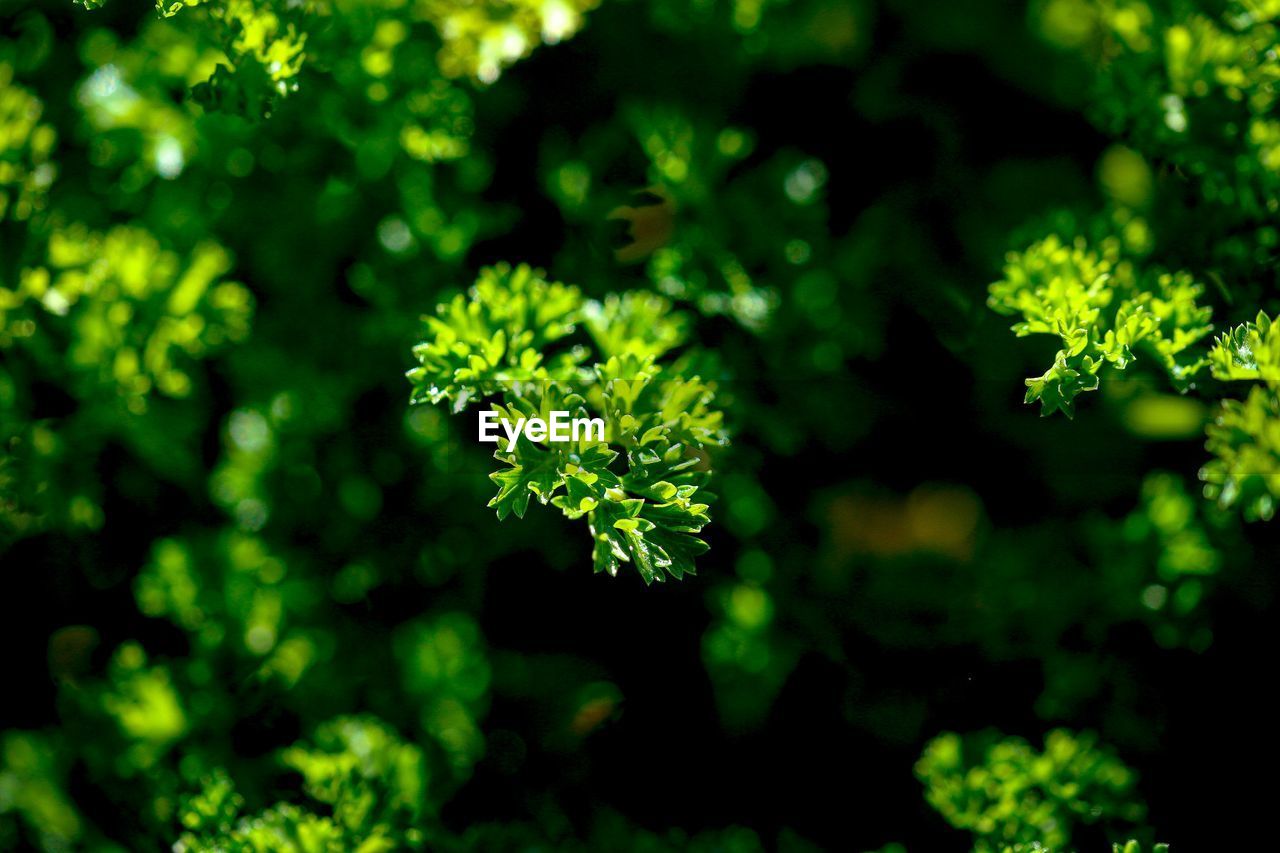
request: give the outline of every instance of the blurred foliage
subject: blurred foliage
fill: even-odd
[[[54,168],[49,158],[56,141],[56,132],[48,125],[40,122],[43,106],[34,95],[13,83],[14,68],[8,64],[0,64],[0,125],[3,129],[3,141],[0,148],[5,157],[0,162],[0,218],[27,219],[43,205],[45,194],[54,177]]]
[[[908,850],[1219,849],[1258,840],[1253,826],[1204,814],[1266,814],[1267,707],[1256,700],[1257,651],[1273,641],[1276,546],[1270,524],[1280,492],[1280,340],[1275,326],[1280,162],[1280,5],[1262,0],[1032,0],[1028,4],[833,0],[123,0],[0,0],[0,553],[7,579],[0,626],[12,668],[0,730],[0,849],[131,850]],[[604,442],[476,444],[475,409],[521,417],[562,409],[609,423]]]
[[[281,763],[300,772],[307,796],[329,807],[329,814],[309,813],[288,802],[279,804],[256,816],[242,816],[243,801],[224,772],[205,779],[200,793],[185,801],[180,819],[186,831],[176,846],[178,850],[313,851],[344,850],[372,851],[421,848],[423,834],[419,828],[425,783],[423,755],[416,747],[405,743],[378,721],[340,717],[317,728],[315,745],[297,744],[283,751]]]
[[[1107,752],[1097,749],[1091,737],[1079,737],[1061,729],[1047,733],[1043,751],[1038,751],[1018,737],[968,744],[956,734],[943,734],[929,743],[915,769],[926,788],[926,798],[950,823],[975,834],[975,851],[1003,850],[1010,844],[1035,844],[1051,850],[1069,845],[1074,821],[1122,820],[1131,823],[1142,818],[1143,810],[1130,800],[1134,780],[1132,772]]]

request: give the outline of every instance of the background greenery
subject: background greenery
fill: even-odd
[[[1273,325],[1280,177],[1280,4],[1269,0],[1037,0],[1031,3],[864,0],[181,0],[155,8],[124,0],[0,0],[0,620],[5,664],[0,743],[0,848],[348,851],[425,849],[980,850],[1225,850],[1266,838],[1275,748],[1265,666],[1276,647],[1272,510],[1280,491],[1280,327]],[[529,482],[537,448],[496,463],[472,443],[474,415],[453,412],[463,390],[504,401],[527,348],[555,380],[648,376],[709,383],[699,418],[681,420],[655,391],[635,401],[635,417],[695,468],[670,478],[698,496],[635,476],[640,437],[615,440],[619,458],[581,466],[644,497],[634,525],[563,456]],[[530,507],[526,482],[571,499]]]

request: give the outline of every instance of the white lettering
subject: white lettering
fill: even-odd
[[[579,441],[579,431],[581,427],[586,431],[585,441],[605,442],[605,425],[602,418],[577,418],[572,421],[572,441]]]
[[[605,423],[602,418],[571,418],[568,411],[555,410],[551,412],[549,421],[539,417],[519,418],[513,422],[494,411],[482,411],[479,416],[478,440],[483,443],[499,443],[499,425],[507,439],[506,451],[512,450],[522,435],[532,441],[539,442],[546,441],[563,443],[573,441],[604,442],[606,432]]]
[[[553,411],[551,414],[549,440],[553,442],[566,442],[570,440],[569,434],[570,422],[569,413],[566,411]]]
[[[479,441],[483,443],[498,443],[499,438],[496,432],[497,422],[497,413],[491,410],[487,411],[481,411],[479,417]]]
[[[516,421],[514,431],[512,428],[509,420],[505,419],[501,421],[503,428],[507,435],[508,439],[507,451],[513,450],[525,426],[526,420],[522,417]]]

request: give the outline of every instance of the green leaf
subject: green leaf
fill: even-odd
[[[1124,256],[1119,238],[1106,238],[1096,248],[1079,236],[1070,242],[1054,234],[1008,257],[1003,280],[990,285],[988,305],[998,313],[1023,316],[1013,327],[1015,335],[1048,334],[1058,337],[1061,346],[1049,371],[1026,380],[1026,403],[1041,401],[1044,416],[1059,410],[1071,418],[1078,394],[1098,389],[1103,366],[1122,371],[1138,360],[1140,351],[1150,353],[1181,392],[1187,390],[1206,358],[1190,348],[1210,332],[1210,309],[1196,303],[1205,289],[1186,272],[1139,271],[1134,262]]]
[[[536,495],[541,503],[545,504],[549,502],[557,489],[563,485],[565,479],[559,469],[559,455],[554,452],[543,451],[521,434],[514,452],[497,452],[494,457],[512,466],[489,474],[490,478],[499,486],[499,493],[489,501],[488,506],[496,509],[499,520],[504,519],[513,512],[518,517],[523,517],[531,497]]]

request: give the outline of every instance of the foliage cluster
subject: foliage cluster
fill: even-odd
[[[1273,293],[1280,177],[1280,4],[1262,1],[1034,0],[1028,4],[822,0],[165,0],[153,7],[114,0],[0,0],[0,552],[8,585],[0,627],[15,664],[0,735],[0,848],[270,851],[441,849],[674,850],[954,849],[986,851],[1225,849],[1251,831],[1201,816],[1264,811],[1269,793],[1244,781],[1269,722],[1251,692],[1273,602],[1271,519],[1280,492],[1280,305]],[[608,422],[605,442],[501,444],[491,462],[473,440],[476,409],[517,417],[566,410]],[[1038,422],[1016,403],[1022,397],[1074,420]]]
[[[1275,264],[1279,126],[1273,116],[1279,70],[1275,49],[1280,6],[1246,0],[1198,8],[1198,4],[1053,0],[1040,9],[1042,29],[1053,42],[1079,52],[1093,68],[1091,112],[1100,129],[1132,146],[1116,149],[1100,167],[1112,208],[1085,228],[1058,228],[1024,250],[1010,253],[1003,278],[990,287],[989,306],[1000,313],[1023,318],[1012,328],[1017,335],[1054,334],[1062,344],[1049,371],[1027,380],[1027,402],[1040,401],[1045,415],[1061,410],[1070,416],[1079,393],[1098,389],[1101,374],[1126,369],[1143,350],[1179,393],[1200,393],[1220,401],[1206,428],[1211,459],[1200,471],[1206,496],[1225,507],[1239,506],[1248,519],[1270,519],[1278,493],[1277,458],[1269,427],[1278,408],[1268,366],[1266,272]],[[1210,331],[1242,311],[1258,318],[1209,340]],[[1200,253],[1179,245],[1186,228],[1196,228]],[[1215,281],[1222,305],[1207,304],[1206,280]],[[1239,399],[1231,383],[1259,382]]]

